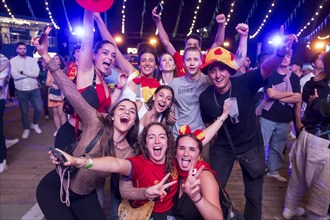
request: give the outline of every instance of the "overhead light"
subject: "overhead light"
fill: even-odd
[[[85,35],[85,31],[83,27],[79,26],[77,26],[72,34],[78,36],[76,37],[80,37],[80,38],[84,36]]]
[[[121,36],[115,36],[114,38],[117,44],[118,43],[122,43],[123,39]]]

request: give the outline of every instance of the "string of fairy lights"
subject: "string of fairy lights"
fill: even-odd
[[[325,7],[324,4],[328,0],[324,0],[317,8],[314,14],[310,19],[300,30],[297,34],[298,37],[316,20],[320,13],[323,8]],[[252,39],[256,37],[260,32],[266,24],[275,6],[276,0],[273,0],[267,12],[260,25],[254,34],[250,35],[249,38]],[[202,3],[202,0],[198,0],[197,5],[195,9],[193,15],[193,19],[189,31],[187,35],[189,35],[193,32],[198,15],[198,13]],[[123,0],[122,7],[122,24],[121,31],[123,35],[125,32],[125,27],[126,17],[125,13],[127,0]],[[48,0],[44,0],[45,2],[45,8],[48,13],[49,18],[56,29],[61,29],[56,23],[53,18],[49,5]],[[234,12],[234,7],[237,0],[233,0],[230,5],[230,9],[227,15],[225,26],[226,24],[227,26],[231,19]],[[7,11],[9,16],[12,18],[13,22],[18,22],[16,18],[10,9],[6,2],[6,0],[2,0],[4,7]],[[330,38],[330,34],[324,36],[316,36],[320,40],[325,40]],[[164,6],[164,0],[161,0],[160,3]],[[158,35],[158,28],[155,34]],[[160,16],[163,14],[160,12]],[[67,16],[66,14],[67,22],[68,20]],[[69,26],[71,26],[69,23],[68,21]],[[69,28],[72,29],[72,27]]]
[[[320,12],[323,8],[323,6],[324,2],[326,2],[325,0],[317,9],[315,13],[309,21],[305,24],[303,28],[300,28],[302,29],[298,32],[297,36],[299,37],[303,31],[307,29],[307,28],[316,18],[319,14]]]
[[[47,0],[45,0],[45,6],[48,13],[50,19],[53,25],[56,29],[60,29],[60,28],[55,22],[52,16],[52,14],[49,8],[49,5]]]
[[[231,3],[230,11],[227,16],[227,19],[225,25],[229,25],[228,24],[230,20],[231,16],[231,14],[235,11],[233,10],[235,5],[235,0]]]
[[[275,1],[273,1],[269,10],[268,11],[261,24],[257,30],[252,36],[251,34],[249,38],[252,39],[256,37],[262,29],[266,23],[268,19],[272,12],[272,10],[275,5]]]
[[[325,40],[330,38],[330,34],[327,35],[323,37],[320,36],[316,37],[320,40]]]
[[[202,2],[202,0],[198,0],[198,3],[194,12],[194,15],[193,20],[191,26],[189,30],[189,33],[186,35],[190,35],[192,32],[194,28],[196,19],[197,19],[197,15],[201,4]]]
[[[2,0],[3,4],[7,11],[10,17],[15,21],[16,21],[16,19],[14,15],[12,13],[10,9],[6,3],[6,1],[4,0]]]
[[[123,4],[121,14],[122,12],[122,29],[121,27],[122,30],[121,31],[123,35],[125,32],[125,16],[126,2],[128,0],[123,0]]]

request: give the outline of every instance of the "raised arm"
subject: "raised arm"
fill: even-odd
[[[152,11],[152,15],[158,29],[158,35],[161,42],[167,52],[173,56],[176,51],[176,50],[170,41],[168,36],[165,30],[161,21],[161,17],[156,12],[157,7],[155,7]]]
[[[203,145],[204,146],[212,140],[215,135],[216,135],[218,131],[222,126],[225,120],[227,119],[231,106],[230,102],[225,102],[224,104],[223,111],[222,115],[219,117],[210,125],[204,130],[205,135],[205,139],[202,141]]]
[[[71,105],[72,105],[84,124],[89,124],[90,120],[97,118],[97,111],[87,103],[87,102],[78,91],[76,86],[67,76],[60,68],[50,56],[48,53],[48,47],[47,36],[40,46],[37,41],[34,42],[37,48],[39,54],[44,60],[46,64],[48,69],[64,95],[69,101]],[[50,30],[49,28],[46,33],[48,35]]]
[[[216,16],[216,20],[219,25],[218,24],[218,28],[216,36],[213,43],[210,48],[211,49],[218,46],[222,46],[224,42],[225,34],[225,27],[226,18],[224,14],[220,14]]]
[[[134,73],[135,71],[135,69],[133,65],[127,60],[125,58],[118,48],[116,48],[116,62],[119,68],[123,71],[128,75]],[[97,24],[103,40],[107,40],[116,45],[116,43],[114,39],[108,30],[99,13],[94,13],[94,18]]]
[[[236,27],[236,31],[237,31],[240,37],[239,45],[235,55],[234,64],[237,68],[238,68],[243,65],[247,55],[247,45],[249,28],[247,24],[243,23],[239,23]]]
[[[76,84],[77,83],[77,88],[83,88],[87,86],[89,86],[92,81],[93,76],[94,72],[93,67],[94,69],[93,60],[91,57],[93,52],[93,42],[94,38],[93,27],[94,23],[93,16],[93,12],[87,10],[86,9],[84,13],[83,26],[85,33],[84,37],[82,38],[82,42],[79,57],[79,65]]]
[[[262,64],[260,68],[261,74],[263,78],[263,80],[267,79],[276,69],[281,63],[282,62],[284,57],[289,53],[293,43],[295,40],[297,43],[298,39],[297,36],[293,34],[288,35],[282,36],[283,37],[283,41],[282,45],[277,48],[275,54],[272,55],[267,58]],[[281,35],[283,35],[284,28],[282,24],[280,31]]]

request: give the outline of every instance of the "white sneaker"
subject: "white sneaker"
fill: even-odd
[[[303,208],[299,207],[295,208],[297,209],[291,210],[287,208],[284,208],[282,214],[282,216],[286,219],[290,219],[294,217],[304,216],[303,215],[305,214],[305,210]]]
[[[31,123],[31,129],[33,129],[37,134],[41,134],[42,132],[38,124],[35,124]]]
[[[48,120],[50,118],[49,115],[45,115],[44,118],[46,120]]]
[[[56,137],[58,130],[56,130],[53,135],[55,137]]]
[[[291,131],[290,130],[289,137],[292,139],[296,139],[296,135]]]
[[[268,172],[267,175],[268,176],[274,178],[280,182],[287,182],[287,179],[279,174],[280,173],[275,173],[273,174]]]
[[[29,129],[24,129],[22,136],[23,139],[27,139],[29,137],[30,131]]]
[[[8,149],[12,146],[19,142],[19,139],[15,138],[17,139],[11,139],[13,140],[7,139],[5,140],[6,148]]]
[[[5,158],[1,164],[0,162],[0,173],[3,173],[5,169],[6,171],[7,167],[7,166]]]

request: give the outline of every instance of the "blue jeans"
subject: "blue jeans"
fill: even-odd
[[[244,191],[244,195],[246,199],[244,214],[245,220],[260,220],[262,216],[262,199],[263,179],[263,175],[255,179],[251,178],[245,169],[241,164],[241,170],[242,170],[244,186],[245,190]],[[236,157],[232,150],[224,149],[218,146],[212,146],[210,149],[210,161],[212,169],[216,171],[219,178],[224,187],[225,187],[230,176],[234,162],[236,161]]]
[[[280,123],[271,121],[262,117],[260,117],[260,125],[265,146],[269,143],[268,159],[267,163],[270,173],[277,171],[280,169],[283,163],[284,159],[283,155],[283,151],[286,145],[287,138],[289,133],[290,127],[289,123]],[[267,155],[267,151],[266,149],[266,153]]]
[[[24,129],[29,129],[30,127],[28,116],[29,103],[30,101],[34,110],[33,119],[33,124],[38,124],[39,121],[41,116],[42,106],[42,102],[40,90],[37,87],[37,89],[26,91],[22,91],[18,90],[16,91],[17,99],[18,97],[21,112],[21,116]]]
[[[5,105],[5,99],[0,99],[0,163],[2,163],[5,158],[6,160],[7,149],[5,143],[4,131],[3,126],[4,121],[3,121]]]

